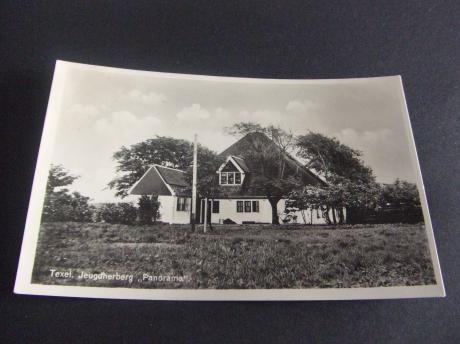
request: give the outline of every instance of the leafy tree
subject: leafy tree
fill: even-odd
[[[125,197],[129,189],[146,171],[150,165],[155,164],[185,170],[191,162],[193,147],[190,142],[169,137],[157,136],[156,138],[150,139],[127,147],[123,146],[118,151],[114,153],[113,157],[117,162],[116,171],[120,174],[108,184],[109,187],[116,190],[116,196]]]
[[[352,181],[366,183],[370,183],[375,181],[372,169],[364,164],[361,158],[362,153],[347,146],[341,143],[335,138],[331,138],[318,133],[309,132],[308,134],[297,137],[298,156],[306,160],[306,167],[314,170],[319,174],[327,181],[334,181],[333,179],[337,177],[342,177]]]
[[[341,143],[335,138],[331,138],[321,134],[310,132],[297,138],[297,154],[306,161],[305,166],[314,170],[326,180],[328,186],[309,186],[298,192],[290,193],[293,204],[312,209],[320,209],[327,223],[335,224],[344,222],[343,208],[345,208],[351,212],[357,213],[357,209],[367,209],[377,206],[380,188],[376,182],[371,168],[365,165],[361,158],[362,153]]]
[[[390,184],[385,184],[382,189],[381,201],[384,205],[388,203],[395,205],[403,205],[409,207],[416,207],[420,206],[420,198],[418,190],[416,184],[411,183],[398,179],[396,179],[394,183]]]
[[[90,198],[84,196],[77,192],[70,193],[68,189],[64,187],[71,185],[78,177],[71,175],[62,165],[51,165],[46,188],[44,204],[42,215],[42,221],[67,221],[86,222],[91,220],[94,209],[89,203]]]
[[[337,178],[335,182],[325,186],[307,186],[297,191],[293,191],[290,195],[289,206],[300,210],[315,209],[321,210],[323,215],[327,223],[340,224],[344,223],[344,216],[343,209],[375,209],[379,204],[381,189],[377,183],[363,184],[365,183],[354,182],[344,178]],[[328,216],[332,213],[332,219]]]
[[[420,197],[416,184],[397,179],[393,184],[384,184],[382,187],[382,191],[380,197],[380,206],[379,211],[376,212],[377,221],[384,222],[414,222],[412,223],[423,221],[423,213],[420,202]]]
[[[239,136],[246,136],[251,146],[243,155],[242,157],[248,161],[253,161],[258,170],[251,172],[251,183],[247,186],[254,191],[265,195],[269,201],[272,209],[272,224],[279,224],[279,217],[277,211],[277,205],[280,200],[288,195],[290,191],[302,184],[296,172],[289,168],[287,161],[289,158],[289,151],[293,149],[294,140],[293,135],[277,127],[272,126],[264,127],[258,124],[250,122],[240,122],[226,129],[228,133]]]
[[[48,179],[46,189],[46,196],[56,191],[57,188],[68,186],[72,184],[75,180],[80,177],[72,175],[61,165],[51,165],[48,176]],[[63,190],[68,191],[67,188]]]

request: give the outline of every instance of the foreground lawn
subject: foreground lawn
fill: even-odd
[[[396,286],[434,284],[435,280],[423,225],[371,225],[355,227],[334,228],[305,226],[288,227],[267,225],[219,226],[211,233],[203,234],[201,229],[194,233],[188,233],[185,226],[156,225],[152,226],[129,226],[100,223],[44,223],[41,227],[32,281],[36,283],[72,285],[149,288],[308,288]],[[130,274],[134,276],[131,284],[127,281],[80,279],[76,277],[83,273]],[[72,271],[72,278],[51,276],[51,269],[58,271]],[[164,277],[150,281],[144,274]]]

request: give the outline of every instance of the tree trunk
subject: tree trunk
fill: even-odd
[[[268,199],[272,208],[272,224],[279,225],[279,217],[277,211],[277,205],[279,201],[282,198],[274,197],[268,197]]]
[[[329,208],[330,210],[329,206],[323,206],[325,207],[321,207],[322,215],[322,216],[325,220],[327,224],[331,224],[332,223],[329,215]]]
[[[336,211],[335,207],[330,208],[332,209],[332,213],[333,223],[335,225],[337,225],[336,212]]]
[[[306,223],[307,225],[306,214],[305,216],[305,211],[306,210],[302,209],[300,210],[302,218],[302,219],[305,225]]]
[[[344,215],[343,208],[342,206],[339,210],[339,224],[342,224],[340,225],[344,224]]]

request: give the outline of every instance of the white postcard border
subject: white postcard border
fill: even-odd
[[[401,76],[394,76],[374,78],[307,80],[260,79],[208,76],[165,73],[132,70],[81,64],[71,62],[57,61],[51,89],[46,117],[36,167],[20,256],[14,292],[20,294],[98,298],[124,299],[175,300],[251,300],[255,301],[272,300],[349,300],[429,297],[444,297],[445,293],[435,241],[413,135],[403,89]],[[166,78],[225,81],[230,82],[295,84],[327,84],[347,82],[366,82],[371,79],[388,78],[398,78],[400,85],[400,106],[410,143],[412,162],[417,171],[417,185],[419,189],[425,221],[425,225],[436,281],[436,285],[418,286],[354,288],[271,289],[158,289],[64,286],[35,284],[31,283],[33,266],[39,233],[40,223],[49,165],[51,161],[53,143],[58,125],[61,99],[65,85],[66,73],[69,68],[89,70],[105,70],[117,73],[158,76]]]

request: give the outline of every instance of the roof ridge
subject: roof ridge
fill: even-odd
[[[154,164],[151,166],[154,166],[168,169],[184,173],[186,173],[186,171],[181,170],[174,168],[166,166],[165,166],[158,164]]]

